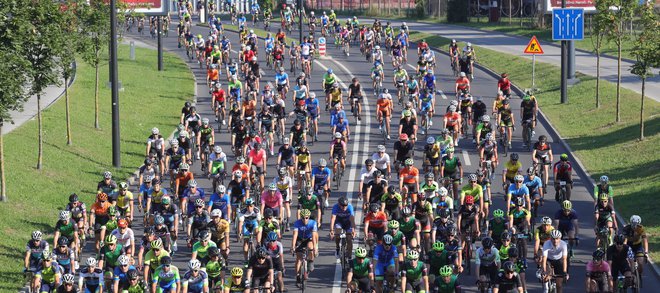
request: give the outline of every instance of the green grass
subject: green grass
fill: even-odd
[[[485,30],[520,36],[529,37],[534,35],[541,41],[558,44],[561,42],[552,40],[552,32],[551,28],[546,29],[532,28],[524,26],[520,26],[520,20],[515,18],[510,26],[507,19],[501,19],[499,23],[479,22],[474,22],[460,23],[459,25]],[[590,32],[585,32],[585,36],[584,40],[575,41],[576,48],[595,53]],[[617,47],[615,43],[604,40],[600,53],[616,57],[617,55]],[[634,41],[624,41],[622,48],[622,58],[634,59],[634,56],[632,56],[631,51],[634,45]]]
[[[639,141],[639,120],[640,94],[621,88],[621,123],[615,123],[616,84],[601,80],[601,108],[595,108],[595,77],[579,75],[580,83],[568,88],[569,105],[560,104],[560,71],[559,67],[544,63],[536,63],[536,85],[541,91],[537,95],[542,111],[570,146],[596,181],[602,175],[609,175],[615,194],[615,204],[618,211],[628,219],[632,214],[640,215],[650,235],[649,241],[652,259],[660,259],[660,218],[656,217],[656,208],[660,203],[660,198],[655,194],[660,188],[660,114],[660,103],[645,98],[645,141]],[[531,60],[506,54],[480,47],[479,63],[497,72],[507,72],[512,82],[522,88],[531,88]],[[448,39],[417,32],[411,32],[411,40],[416,41],[424,38],[433,46],[446,48],[449,43]]]
[[[96,185],[105,170],[113,171],[116,180],[123,180],[128,177],[142,164],[146,138],[152,127],[159,127],[166,137],[176,126],[179,110],[184,101],[192,97],[194,82],[192,75],[184,62],[171,53],[164,53],[164,71],[157,72],[157,53],[153,50],[136,48],[137,60],[128,60],[128,45],[119,47],[119,76],[125,91],[120,92],[122,169],[112,169],[111,142],[111,114],[110,91],[105,85],[108,78],[108,65],[100,67],[100,130],[94,129],[94,68],[79,60],[76,81],[70,89],[70,105],[73,140],[73,146],[66,146],[65,117],[65,102],[63,97],[43,112],[44,152],[44,168],[40,171],[36,170],[37,152],[37,121],[33,120],[4,136],[8,202],[0,204],[0,235],[0,292],[16,292],[21,285],[24,248],[33,230],[43,230],[51,237],[58,213],[68,201],[68,195],[75,191],[88,205],[93,202]]]

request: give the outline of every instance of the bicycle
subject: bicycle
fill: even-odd
[[[421,112],[420,114],[423,118],[421,122],[422,130],[423,135],[424,133],[424,140],[426,140],[429,135],[430,125],[430,121],[431,121],[428,109],[427,111]]]
[[[516,241],[515,243],[519,250],[520,258],[522,259],[526,259],[527,253],[527,241],[530,237],[526,231],[522,231],[524,232],[519,232],[513,235],[515,237]]]
[[[389,134],[387,129],[386,122],[386,118],[384,117],[382,117],[380,123],[380,133],[382,137],[383,141],[383,145],[387,143]]]
[[[373,81],[374,86],[373,87],[374,95],[377,96],[379,95],[382,89],[382,82],[380,74],[379,76],[374,77],[374,83]]]
[[[488,178],[492,180],[493,178],[494,171],[493,168],[493,164],[492,160],[485,160],[483,163],[483,168],[484,172],[487,177]]]
[[[27,293],[35,293],[40,291],[38,287],[32,287],[35,275],[35,271],[28,269],[24,271],[24,281],[25,279],[24,285],[25,283],[24,288],[27,289]]]
[[[297,276],[296,284],[301,290],[304,293],[306,288],[306,284],[308,276],[308,266],[307,259],[309,251],[308,247],[304,246],[301,253],[302,253],[301,260],[300,271]]]
[[[345,41],[343,41],[343,52],[347,58],[348,56],[349,58],[350,54],[349,50],[350,50],[349,46],[349,42]]]
[[[463,256],[463,264],[464,268],[468,275],[471,274],[471,262],[472,256],[474,249],[474,245],[472,242],[472,228],[468,227],[466,231],[464,232],[463,233],[465,239],[464,244],[465,242],[465,246],[462,250]]]
[[[500,126],[499,135],[499,142],[502,146],[503,155],[506,157],[507,156],[508,156],[509,147],[507,139],[508,137],[508,127],[506,126]]]
[[[567,183],[566,181],[561,180],[559,183],[560,188],[559,193],[559,201],[560,203],[564,201],[565,200],[570,200],[570,188]]]
[[[523,122],[523,128],[522,132],[523,140],[523,144],[526,146],[528,151],[531,151],[532,145],[532,119],[528,119],[524,121]]]
[[[340,235],[339,234],[340,240],[340,252],[339,250],[342,272],[342,276],[345,276],[348,271],[349,262],[349,258],[347,255],[347,245],[346,234],[344,230],[342,228]]]
[[[611,235],[610,230],[610,228],[605,225],[598,225],[601,226],[596,228],[596,233],[597,243],[600,245],[596,246],[603,251],[607,251],[610,242],[609,240]]]
[[[338,171],[333,174],[334,179],[336,183],[336,189],[339,190],[340,188],[341,182],[342,176],[343,178],[344,169],[340,161],[339,163],[339,159],[337,159],[335,163],[334,169]]]
[[[467,138],[468,137],[469,129],[470,113],[466,112],[462,112],[461,115],[462,119],[461,120],[461,131],[463,135],[463,138]]]
[[[487,274],[483,276],[487,277],[486,278],[486,281],[483,281],[477,280],[477,284],[478,290],[480,293],[488,293],[491,288],[491,283],[490,276]]]

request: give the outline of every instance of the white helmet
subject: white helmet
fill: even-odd
[[[65,210],[63,211],[61,211],[59,215],[59,220],[63,221],[68,220],[69,220],[70,216],[70,212]]]
[[[443,186],[439,188],[439,194],[442,196],[447,196],[448,194],[448,190]]]
[[[460,76],[462,77],[466,77],[466,73],[464,72],[460,72]]]
[[[342,134],[339,132],[335,132],[334,137],[335,139],[339,139],[342,138]]]
[[[201,267],[201,262],[199,260],[195,259],[191,259],[188,264],[188,266],[190,270],[199,270]]]
[[[467,42],[466,46],[469,47],[471,47],[473,45],[469,42]]]
[[[634,226],[641,224],[642,220],[640,216],[636,215],[632,215],[630,219],[630,224],[632,224]]]
[[[220,209],[213,209],[211,212],[211,217],[221,217],[222,215],[222,213]]]
[[[153,127],[155,128],[152,128],[152,134],[157,135],[155,134],[159,134],[159,129],[157,127]]]
[[[218,193],[223,194],[224,194],[225,190],[226,192],[226,187],[223,185],[218,185],[216,189]]]
[[[380,46],[378,45],[376,45],[375,48],[375,50],[380,50]]]
[[[117,260],[118,263],[122,266],[129,265],[130,263],[130,258],[129,256],[124,254],[125,255],[120,255]]]
[[[222,153],[222,148],[219,146],[215,146],[214,148],[214,152],[217,153]]]
[[[313,15],[315,14],[314,11],[311,11],[310,14]]]
[[[97,262],[96,258],[92,257],[88,257],[86,261],[86,265],[89,267],[95,268],[96,267],[98,262]]]

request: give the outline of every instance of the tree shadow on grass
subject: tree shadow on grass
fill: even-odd
[[[573,151],[591,150],[597,148],[601,148],[611,146],[617,144],[635,141],[639,138],[639,124],[636,123],[608,133],[604,135],[600,134],[566,139],[566,141],[571,147]],[[645,121],[645,136],[651,136],[660,133],[660,117],[656,117],[649,120]]]
[[[91,162],[99,166],[104,166],[105,164],[99,161],[93,159],[93,157],[85,156],[78,152],[75,152],[68,148],[65,148],[55,144],[47,142],[44,143],[48,145],[54,147],[54,148],[67,153],[74,155],[83,159],[89,162]]]

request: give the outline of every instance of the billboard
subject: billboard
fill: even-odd
[[[595,7],[594,0],[564,0],[566,4],[566,8],[584,8],[585,12],[590,11],[595,11]],[[562,0],[546,0],[546,12],[552,12],[552,8],[562,8]]]
[[[121,3],[128,5],[128,10],[131,10],[137,13],[143,13],[146,15],[163,15],[167,14],[168,10],[168,0],[120,0]]]

